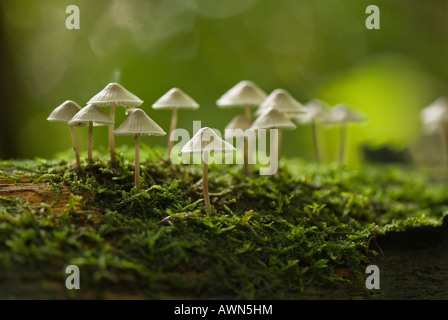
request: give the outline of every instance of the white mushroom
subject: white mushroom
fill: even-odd
[[[265,111],[271,108],[275,109],[289,117],[295,117],[299,114],[307,112],[306,111],[305,107],[298,101],[287,91],[283,89],[275,89],[263,102],[260,106],[256,112],[257,117],[258,116]]]
[[[207,212],[211,213],[211,208],[208,189],[208,158],[211,153],[216,153],[220,152],[222,153],[233,152],[237,149],[234,146],[223,140],[209,127],[204,127],[199,130],[182,148],[180,152],[182,155],[200,153],[198,154],[202,154],[203,162],[203,176],[202,180],[203,184],[203,192],[204,200]]]
[[[109,148],[111,160],[111,164],[115,166],[115,144],[113,132],[114,128],[115,116],[115,110],[116,106],[122,106],[128,108],[134,108],[139,106],[144,102],[119,84],[117,83],[109,83],[106,87],[93,97],[89,100],[88,104],[91,104],[100,107],[110,107],[110,117],[113,122],[109,127]]]
[[[448,165],[448,131],[448,97],[440,97],[435,101],[425,108],[421,110],[420,116],[423,123],[423,128],[426,134],[433,134],[438,132],[440,134],[442,145],[442,149],[444,154],[445,160],[446,165]]]
[[[176,129],[178,117],[178,109],[182,109],[195,110],[199,108],[199,104],[189,96],[181,90],[177,88],[172,88],[165,94],[156,101],[152,106],[154,109],[165,110],[172,110],[172,114],[169,134],[168,149],[168,155],[170,155],[174,140],[171,139],[171,133]]]
[[[73,117],[68,124],[72,126],[89,126],[88,145],[88,160],[91,161],[93,160],[92,154],[93,144],[93,126],[110,125],[114,123],[114,122],[109,115],[97,107],[93,105],[88,105],[83,108],[77,113]]]
[[[283,130],[292,130],[296,128],[296,125],[286,115],[274,108],[271,108],[266,110],[255,120],[250,129],[252,130],[267,129],[278,129],[277,150],[277,157],[274,156],[275,161],[279,161],[278,160],[280,156],[281,138]]]
[[[315,155],[316,162],[320,163],[320,157],[318,141],[317,134],[317,123],[321,121],[325,117],[329,111],[329,108],[326,103],[318,99],[314,99],[305,104],[306,113],[298,115],[295,119],[300,123],[309,123],[311,124],[313,143]]]
[[[344,162],[345,151],[346,135],[346,128],[348,124],[352,123],[363,122],[367,120],[366,116],[355,110],[353,108],[343,104],[338,104],[330,110],[322,120],[322,124],[335,124],[339,125],[340,129],[340,136],[339,159],[339,163],[341,166]]]
[[[229,90],[217,100],[218,107],[222,108],[226,108],[245,107],[245,116],[251,121],[252,119],[251,108],[255,107],[259,107],[262,102],[267,98],[267,94],[254,83],[248,80],[241,81]]]
[[[64,122],[68,123],[72,119],[75,114],[81,110],[81,107],[75,102],[71,100],[68,100],[53,110],[47,119],[48,121],[55,122]],[[71,125],[69,126],[70,130],[72,139],[73,147],[75,153],[77,169],[81,168],[78,143],[76,135],[74,128]]]
[[[245,139],[243,141],[244,146],[243,147],[243,156],[244,158],[243,171],[245,175],[250,175],[249,161],[248,156],[249,158],[249,152],[248,148],[249,144],[249,138],[246,133],[248,129],[250,129],[251,125],[251,121],[247,117],[242,115],[238,115],[232,119],[230,123],[225,127],[226,131],[231,130],[233,137]]]
[[[140,140],[141,135],[149,135],[162,136],[167,133],[155,122],[142,110],[136,107],[129,115],[123,123],[115,130],[112,132],[116,135],[134,135],[135,141],[135,156],[134,160],[135,176],[135,185],[140,187],[140,164],[139,160]]]

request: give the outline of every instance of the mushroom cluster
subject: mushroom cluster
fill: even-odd
[[[233,152],[237,150],[233,144],[233,138],[240,139],[243,153],[243,173],[248,176],[252,174],[249,164],[256,147],[255,141],[260,130],[268,130],[271,136],[271,161],[277,161],[273,167],[277,168],[279,159],[283,131],[298,128],[293,119],[299,124],[311,123],[316,162],[320,162],[319,148],[317,138],[316,123],[340,125],[340,139],[339,160],[341,164],[344,158],[346,127],[348,123],[364,121],[365,117],[346,105],[337,105],[331,108],[321,101],[314,98],[304,106],[285,89],[275,89],[268,95],[252,81],[242,80],[224,94],[215,102],[220,109],[243,108],[245,113],[234,116],[225,128],[226,140],[222,139],[212,128],[204,127],[197,131],[189,141],[179,151],[179,155],[194,154],[201,154],[203,161],[203,197],[207,212],[212,212],[208,188],[208,175],[209,161],[212,154]],[[75,155],[77,169],[82,169],[78,143],[74,127],[88,127],[87,161],[93,161],[93,126],[108,126],[110,161],[112,166],[116,166],[115,145],[115,136],[128,135],[134,136],[135,144],[134,167],[134,185],[140,187],[140,153],[141,137],[149,135],[162,136],[167,133],[141,109],[143,101],[118,83],[110,83],[91,98],[83,109],[71,99],[66,101],[52,111],[46,120],[54,122],[65,122],[69,124]],[[199,109],[199,104],[179,88],[173,87],[151,104],[154,110],[171,110],[171,119],[167,149],[169,157],[173,148],[173,133],[177,127],[179,109],[194,110]],[[438,103],[425,111],[421,116],[432,126],[439,126],[448,122],[448,108]],[[125,108],[126,119],[115,129],[115,110],[118,105]],[[109,107],[109,114],[104,111],[104,107]],[[228,142],[228,138],[232,139],[232,143]]]

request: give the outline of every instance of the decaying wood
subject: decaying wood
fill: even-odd
[[[37,183],[31,182],[38,177],[30,176],[21,176],[19,182],[12,178],[0,178],[0,197],[6,197],[14,199],[18,198],[23,202],[28,204],[32,208],[40,207],[44,204],[51,206],[55,212],[58,212],[66,209],[70,198],[72,195],[81,196],[83,200],[87,200],[92,195],[88,192],[81,193],[77,192],[74,192],[65,187],[61,187],[58,191],[46,182],[39,182]],[[78,210],[82,208],[77,207]]]

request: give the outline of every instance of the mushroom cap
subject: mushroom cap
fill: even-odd
[[[226,153],[235,151],[236,149],[233,145],[227,142],[218,136],[214,131],[214,130],[208,127],[203,127],[184,145],[180,151],[181,155],[196,153],[201,153],[205,151],[210,153],[215,152],[213,153],[219,152]]]
[[[231,120],[225,128],[226,129],[241,129],[244,131],[250,128],[252,123],[251,122],[246,116],[242,115],[237,115]]]
[[[326,116],[329,111],[329,109],[328,105],[324,102],[318,99],[312,99],[312,100],[308,102],[305,106],[306,110],[306,113],[297,115],[296,120],[301,123],[308,123],[314,120],[321,120]]]
[[[358,122],[362,122],[366,120],[366,116],[362,115],[360,112],[356,111],[352,108],[343,104],[338,104],[329,111],[323,119],[322,123],[326,124],[345,123]]]
[[[250,106],[258,106],[267,98],[267,94],[254,83],[248,80],[241,81],[229,90],[216,101],[218,107],[225,108],[241,107]]]
[[[263,102],[260,106],[258,110],[256,111],[256,115],[260,115],[263,111],[268,109],[273,108],[287,115],[292,117],[298,114],[306,112],[306,108],[298,101],[287,91],[283,89],[275,89]]]
[[[109,83],[106,87],[93,97],[89,100],[88,104],[92,104],[96,106],[102,107],[109,106],[112,104],[119,106],[128,107],[136,107],[142,105],[143,101],[119,84],[117,83]]]
[[[252,130],[265,129],[273,129],[292,130],[296,128],[296,126],[290,119],[290,118],[285,115],[281,112],[274,108],[269,108],[271,109],[266,110],[255,120],[250,129]]]
[[[167,133],[141,109],[135,108],[129,115],[123,123],[116,129],[112,132],[116,135],[138,135],[136,134],[145,135],[149,135],[162,136]]]
[[[92,122],[97,126],[113,124],[114,122],[107,113],[97,107],[93,105],[89,104],[74,115],[72,119],[68,123],[69,125],[74,126],[85,126],[87,123]]]
[[[251,122],[246,116],[242,115],[237,115],[231,120],[225,128],[225,130],[235,130],[232,135],[233,136],[239,137],[240,136],[244,136],[244,132],[245,132],[249,129],[250,129],[252,123]]]
[[[194,110],[199,108],[199,104],[193,99],[185,93],[179,88],[172,88],[155,102],[152,106],[155,109],[171,109],[178,108]]]
[[[81,107],[75,102],[71,100],[67,100],[59,106],[53,110],[47,119],[48,121],[55,122],[68,122],[72,119],[75,114],[81,110]]]
[[[420,115],[422,122],[423,122],[425,131],[429,134],[434,132],[441,126],[448,124],[448,97],[440,97],[435,101],[425,108],[421,110]]]

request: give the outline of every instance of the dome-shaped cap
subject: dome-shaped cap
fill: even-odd
[[[262,113],[259,117],[255,120],[250,129],[252,130],[265,129],[273,129],[292,130],[296,128],[296,125],[285,115],[276,109],[270,108]]]
[[[67,100],[59,106],[53,110],[47,119],[48,121],[57,122],[68,122],[72,119],[75,114],[81,110],[81,107],[75,102],[71,100]]]
[[[193,99],[185,93],[179,88],[172,88],[155,102],[152,106],[155,109],[172,109],[176,108],[189,109],[199,109],[199,104]]]
[[[142,105],[143,101],[119,84],[117,83],[109,83],[105,88],[89,100],[88,104],[93,104],[93,105],[102,107],[109,106],[112,104],[119,106],[130,107],[136,107]]]
[[[366,120],[366,116],[362,115],[359,111],[356,111],[352,108],[343,104],[339,104],[332,108],[327,114],[322,121],[322,123],[327,124],[343,123],[358,122],[362,122]]]
[[[242,115],[238,115],[233,118],[225,128],[225,130],[235,130],[233,136],[239,136],[243,135],[246,130],[250,129],[252,123],[251,122],[246,116]]]
[[[208,152],[213,153],[220,152],[224,153],[236,151],[235,147],[218,136],[212,129],[208,127],[204,127],[199,130],[182,148],[179,152],[183,155],[186,154]]]
[[[138,134],[143,135],[149,135],[162,136],[167,133],[141,109],[135,108],[129,115],[123,123],[116,129],[112,132],[116,135],[134,135]]]
[[[305,113],[306,111],[305,107],[298,101],[287,91],[283,89],[275,89],[263,102],[260,106],[258,110],[256,111],[256,115],[260,115],[263,111],[268,109],[273,108],[289,116],[295,116],[301,113]]]
[[[106,125],[113,124],[114,122],[107,113],[97,107],[93,105],[88,105],[83,108],[77,113],[73,117],[68,123],[69,125],[74,126],[85,126],[87,123],[92,122],[97,126],[102,125]]]
[[[312,121],[313,120],[321,120],[326,116],[329,111],[329,106],[324,102],[318,99],[314,99],[310,101],[305,105],[306,113],[297,115],[296,120],[301,123],[307,123]]]
[[[248,80],[243,80],[233,87],[223,95],[217,101],[217,105],[222,108],[240,107],[247,106],[258,106],[267,98],[267,94],[254,83]]]
[[[242,115],[238,115],[234,117],[225,128],[226,129],[242,129],[243,131],[249,129],[251,126],[251,122],[246,116]]]

